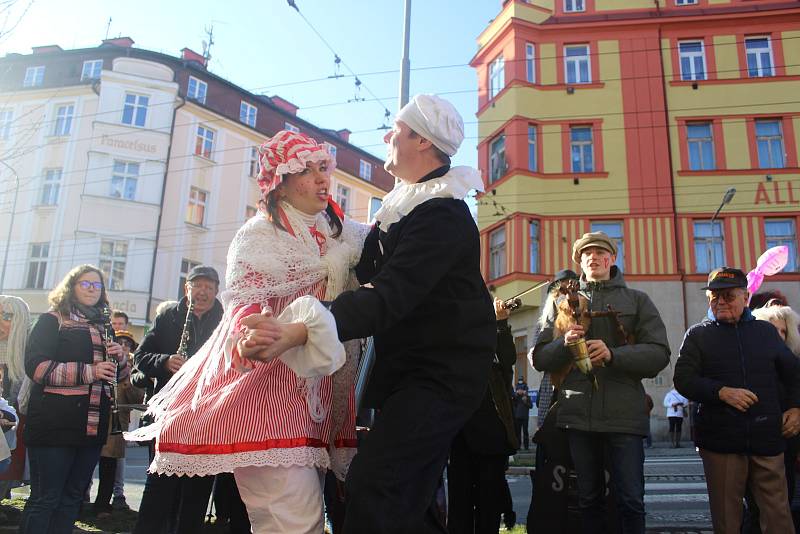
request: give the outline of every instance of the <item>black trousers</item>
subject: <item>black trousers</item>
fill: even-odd
[[[116,471],[117,459],[108,457],[101,456],[99,460],[98,473],[99,471],[99,479],[98,490],[94,506],[95,513],[111,511],[111,502]]]
[[[136,523],[133,534],[199,534],[202,530],[213,482],[214,476],[199,477],[175,476],[148,474]]]
[[[528,418],[515,418],[514,420],[516,436],[520,439],[520,448],[529,449],[529,439],[528,422]]]
[[[451,444],[455,436],[479,405],[483,392],[470,399],[457,400],[445,398],[440,392],[418,386],[409,386],[395,392],[386,400],[374,425],[364,441],[349,470],[346,482],[347,497],[344,530],[344,534],[444,534],[447,528],[438,521],[431,505],[448,456]]]
[[[234,477],[232,473],[222,473],[217,476],[217,480],[214,486],[214,503],[216,519],[218,525],[229,523],[229,534],[251,534],[251,527],[246,507],[241,499]]]
[[[501,515],[507,509],[505,471],[507,455],[487,455],[477,454],[470,451],[464,437],[460,433],[453,442],[448,469],[448,534],[496,534],[499,530]]]

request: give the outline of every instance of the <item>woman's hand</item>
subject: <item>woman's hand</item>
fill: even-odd
[[[279,356],[289,349],[304,344],[307,338],[307,329],[303,323],[282,324],[278,322],[268,310],[259,314],[254,314],[246,317],[240,322],[242,336],[237,344],[239,353],[242,357],[260,361],[269,361]]]
[[[102,361],[104,362],[99,362],[93,365],[96,379],[108,382],[114,382],[116,378],[117,365],[113,362],[107,361]]]

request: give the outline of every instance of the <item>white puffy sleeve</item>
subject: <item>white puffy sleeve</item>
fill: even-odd
[[[344,347],[338,338],[337,328],[333,315],[315,298],[308,296],[304,296],[297,299],[285,308],[277,318],[280,323],[302,322],[306,325],[308,336],[305,344],[287,351],[279,358],[299,376],[305,378],[320,376],[331,375],[345,363],[346,357]]]

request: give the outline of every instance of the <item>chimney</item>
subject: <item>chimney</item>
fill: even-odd
[[[45,45],[43,46],[38,46],[32,47],[32,54],[38,54],[56,52],[60,52],[64,50],[58,45]]]
[[[349,142],[349,138],[351,133],[353,133],[348,129],[341,129],[336,132],[339,138],[346,142]]]
[[[200,65],[204,68],[207,66],[207,62],[206,58],[202,55],[186,47],[181,50],[182,54],[182,59],[185,61],[194,62]]]
[[[274,105],[283,110],[295,116],[297,115],[297,111],[299,107],[284,99],[274,94],[270,99]]]
[[[124,48],[131,48],[135,41],[129,37],[116,37],[118,38],[106,39],[102,40],[102,45],[107,45],[116,46]]]

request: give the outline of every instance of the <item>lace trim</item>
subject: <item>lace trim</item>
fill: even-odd
[[[339,480],[344,481],[349,470],[351,463],[357,452],[355,448],[348,447],[346,448],[336,448],[329,451],[330,463],[330,468]]]
[[[260,467],[264,466],[281,467],[304,466],[325,469],[330,468],[331,461],[328,453],[325,449],[312,447],[298,447],[289,449],[283,448],[227,454],[212,454],[188,455],[166,452],[158,452],[147,471],[151,473],[184,476],[207,476],[221,473],[232,472],[238,468],[253,466]]]

